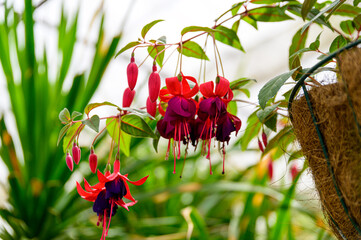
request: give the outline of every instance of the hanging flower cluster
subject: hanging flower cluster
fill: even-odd
[[[223,77],[217,76],[215,85],[212,81],[204,83],[199,86],[197,80],[190,76],[185,76],[181,73],[176,77],[166,78],[166,87],[162,89],[151,87],[149,89],[149,96],[155,96],[159,93],[160,102],[158,106],[159,113],[164,117],[157,122],[157,130],[163,138],[169,139],[166,157],[168,159],[170,150],[172,147],[174,159],[174,164],[173,173],[176,173],[176,160],[181,158],[181,144],[186,145],[185,160],[189,143],[196,147],[201,140],[202,143],[201,150],[209,161],[210,165],[210,175],[212,172],[210,154],[212,138],[219,142],[219,149],[222,153],[223,157],[223,169],[222,173],[224,173],[225,152],[225,144],[229,142],[231,133],[235,131],[236,135],[241,126],[241,120],[227,111],[227,105],[233,98],[233,93],[229,86],[229,81]],[[154,116],[154,110],[147,105],[147,109],[150,114]],[[202,94],[202,98],[194,98],[199,92]],[[153,86],[153,84],[148,85]]]

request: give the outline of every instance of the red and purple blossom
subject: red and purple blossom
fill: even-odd
[[[95,185],[91,186],[84,178],[84,183],[85,191],[77,181],[77,190],[80,196],[84,199],[89,201],[94,202],[93,207],[93,211],[97,213],[98,217],[98,225],[102,222],[103,231],[102,235],[101,240],[107,236],[112,216],[114,216],[119,206],[124,208],[129,211],[128,207],[132,206],[138,202],[132,197],[129,189],[128,182],[134,185],[138,186],[143,184],[147,180],[148,176],[144,177],[137,181],[130,181],[127,177],[128,174],[124,175],[120,174],[120,164],[118,159],[114,163],[114,169],[113,173],[107,172],[103,175],[98,169],[97,174],[99,182]],[[130,200],[128,203],[124,202],[123,198]],[[108,226],[106,225],[108,220]]]

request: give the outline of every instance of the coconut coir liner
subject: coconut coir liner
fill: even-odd
[[[355,119],[350,106],[349,101],[353,104],[358,119],[361,119],[361,50],[356,48],[340,55],[339,63],[342,79],[337,83],[314,88],[309,91],[312,106],[327,149],[330,163],[334,171],[335,178],[350,215],[359,226],[361,226],[361,140],[356,126]],[[335,221],[343,235],[348,239],[361,239],[361,237],[355,229],[341,204],[339,197],[334,186],[320,142],[305,98],[301,97],[293,102],[291,111],[293,117],[292,121],[295,131],[296,136],[308,161],[309,165],[319,196],[322,207],[327,220],[333,231],[339,239],[343,239],[337,228],[331,219]],[[350,98],[348,98],[345,89],[346,83]]]

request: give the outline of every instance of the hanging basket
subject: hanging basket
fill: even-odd
[[[290,97],[289,112],[296,136],[307,159],[319,196],[325,216],[335,235],[340,239],[361,239],[361,132],[360,128],[361,118],[361,49],[357,47],[361,39],[332,54],[309,70],[297,83]],[[305,86],[305,80],[316,70],[332,58],[336,58],[338,65],[337,83],[310,88]],[[304,92],[296,98],[297,93],[301,87]]]

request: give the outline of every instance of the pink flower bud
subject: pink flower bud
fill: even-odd
[[[73,171],[73,158],[72,157],[68,152],[66,158],[66,163],[68,167],[70,170],[71,171]]]
[[[78,164],[80,160],[81,155],[81,151],[80,149],[75,142],[74,142],[72,150],[72,155],[75,163]]]
[[[270,180],[272,180],[273,174],[273,162],[271,158],[268,163],[268,175]]]
[[[131,90],[130,88],[126,88],[123,95],[123,102],[122,106],[125,107],[129,107],[131,104],[134,98],[135,92],[136,94],[135,90]]]
[[[132,57],[130,62],[127,68],[127,73],[128,85],[131,90],[133,90],[136,84],[138,75],[138,68],[134,61],[134,57]]]
[[[267,147],[268,141],[267,140],[267,136],[263,131],[262,136],[262,140],[265,147]]]
[[[156,102],[157,99],[159,95],[160,89],[160,85],[161,81],[158,72],[156,72],[156,67],[154,64],[153,69],[153,71],[150,76],[149,79],[148,85],[149,89],[149,97],[152,102]]]
[[[147,99],[146,105],[147,111],[151,116],[155,117],[157,108],[157,104],[155,100],[155,102],[152,102],[149,96]]]
[[[95,151],[91,150],[91,153],[89,157],[89,165],[92,172],[95,173],[97,168],[97,155],[93,152]]]
[[[294,181],[297,176],[298,176],[299,172],[299,170],[296,164],[294,164],[296,163],[292,164],[290,171],[291,172],[292,180]]]
[[[258,145],[261,152],[264,152],[264,149],[262,144],[260,140],[258,138]]]

